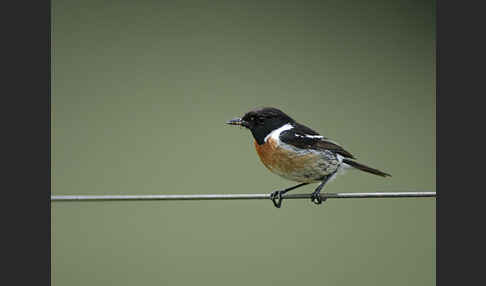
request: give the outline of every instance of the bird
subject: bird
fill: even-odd
[[[336,142],[321,135],[312,129],[298,122],[282,111],[274,107],[259,107],[246,112],[243,116],[234,118],[226,122],[226,124],[243,127],[249,130],[253,135],[255,149],[263,165],[273,173],[300,184],[284,189],[271,192],[269,196],[276,208],[280,208],[282,204],[282,195],[290,191],[312,183],[320,183],[311,195],[311,202],[318,205],[327,199],[321,199],[320,193],[324,186],[341,171],[348,168],[353,168],[382,177],[391,177],[390,174],[357,162],[355,157]]]

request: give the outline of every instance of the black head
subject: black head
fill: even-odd
[[[268,134],[274,130],[279,128],[288,123],[296,122],[295,121],[279,109],[271,107],[265,107],[252,110],[248,112],[241,118],[237,118],[230,120],[226,124],[243,126],[251,131],[256,141],[260,145],[264,143],[264,139]]]

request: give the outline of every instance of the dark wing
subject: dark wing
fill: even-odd
[[[294,128],[282,132],[279,137],[281,141],[285,143],[293,146],[300,149],[305,149],[322,150],[320,151],[328,150],[336,153],[344,157],[348,158],[355,159],[353,155],[344,149],[336,143],[329,140],[329,139],[322,137],[316,137],[320,136],[317,132],[301,124],[295,123]]]

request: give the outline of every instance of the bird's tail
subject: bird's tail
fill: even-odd
[[[343,159],[343,163],[360,170],[366,172],[383,177],[392,176],[389,174],[381,171],[367,166],[348,159]]]

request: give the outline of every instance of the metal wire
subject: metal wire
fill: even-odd
[[[247,200],[270,199],[270,194],[194,194],[192,195],[63,195],[51,196],[51,201],[129,201],[152,200]],[[321,193],[321,199],[358,198],[400,198],[423,197],[436,197],[436,192],[377,192],[373,193]],[[282,196],[283,199],[310,199],[311,194],[287,194]]]

